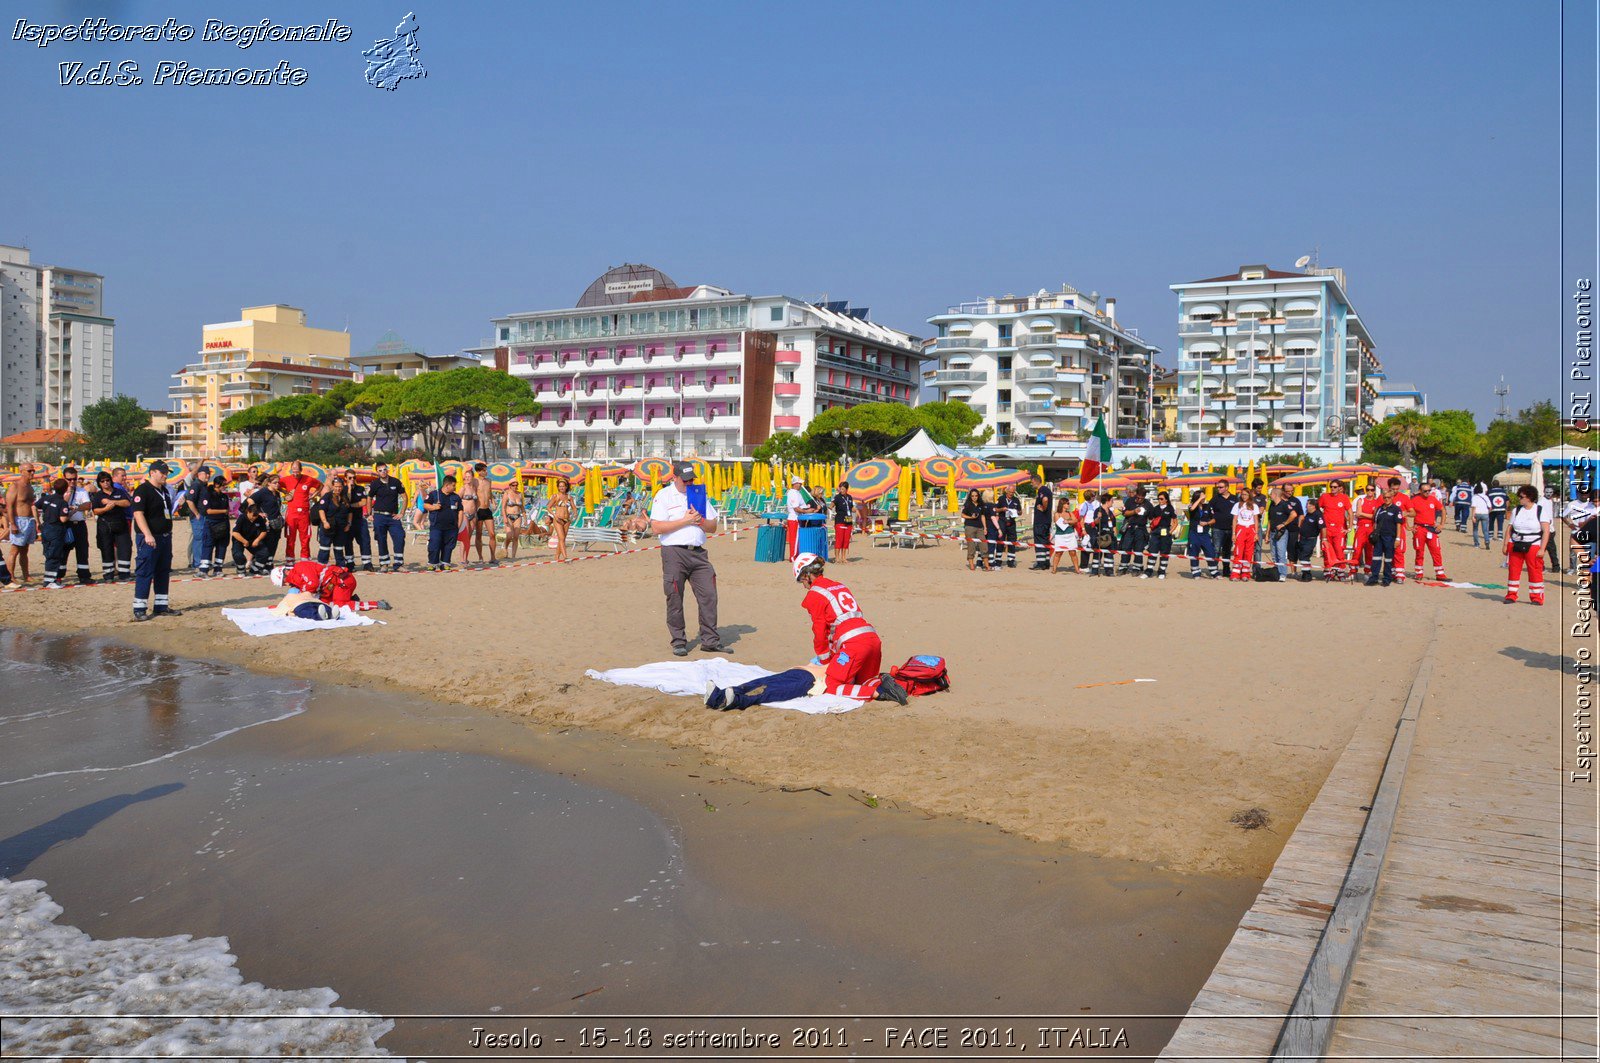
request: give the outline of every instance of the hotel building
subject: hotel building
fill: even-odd
[[[1178,433],[1182,446],[1228,446],[1292,450],[1334,446],[1357,437],[1372,418],[1372,399],[1376,393],[1368,378],[1381,371],[1370,336],[1349,300],[1342,269],[1289,272],[1251,264],[1231,274],[1170,286],[1179,298]]]
[[[1116,301],[1064,285],[1058,293],[1042,290],[1035,295],[995,297],[955,305],[928,319],[938,330],[932,345],[938,361],[923,374],[924,398],[962,401],[980,412],[997,445],[1069,442],[1080,438],[1103,412],[1109,436],[1116,440],[1148,440],[1151,430],[1151,368],[1158,349],[1116,318]]]
[[[346,332],[306,326],[304,310],[281,304],[243,308],[240,320],[203,325],[199,359],[173,374],[177,382],[169,387],[170,406],[169,453],[177,457],[243,456],[248,440],[224,435],[220,423],[232,413],[286,395],[323,393],[342,381],[352,379],[349,336]]]
[[[801,432],[816,413],[831,407],[890,401],[915,405],[923,353],[916,337],[869,321],[867,311],[836,302],[815,304],[787,296],[751,296],[708,285],[679,286],[653,267],[631,264],[614,268],[592,282],[573,308],[512,314],[493,319],[494,338],[475,352],[530,380],[543,407],[537,418],[513,418],[509,448],[516,457],[542,459],[560,456],[625,460],[652,455],[745,456],[776,432]]]
[[[32,429],[77,431],[84,407],[114,395],[114,320],[103,315],[103,276],[86,271],[58,266],[32,264],[29,250],[0,244],[0,437]]]

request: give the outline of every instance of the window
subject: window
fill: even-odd
[[[502,327],[499,331],[499,337],[501,341],[509,341],[511,333],[510,327]]]
[[[1012,325],[1008,324],[1001,324],[999,327],[999,338],[1003,346],[1009,343],[1012,337]]]
[[[770,315],[769,320],[772,322],[782,322],[784,319],[784,309],[781,305],[770,308]]]

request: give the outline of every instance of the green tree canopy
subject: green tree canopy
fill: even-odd
[[[313,428],[334,424],[344,415],[343,409],[323,395],[287,395],[237,411],[223,419],[220,427],[225,434],[246,436],[253,452],[256,439],[261,441],[260,453],[265,454],[273,439],[305,432]]]
[[[83,409],[80,422],[85,443],[75,448],[85,458],[106,458],[117,461],[130,461],[138,457],[165,453],[166,438],[163,433],[150,428],[151,416],[134,397],[121,394],[95,402]]]
[[[535,415],[541,408],[528,381],[488,367],[472,366],[431,373],[423,373],[397,383],[382,385],[370,415],[379,423],[414,425],[423,450],[433,459],[440,457],[458,422],[470,429],[471,423],[487,414],[526,416]]]

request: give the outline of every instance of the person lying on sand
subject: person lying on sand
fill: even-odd
[[[802,553],[791,562],[796,581],[807,590],[801,605],[811,618],[816,655],[806,667],[792,669],[730,688],[707,687],[705,705],[725,711],[805,696],[820,684],[819,692],[867,700],[889,700],[903,706],[910,700],[904,689],[889,675],[880,671],[882,644],[875,630],[866,620],[849,588],[823,575],[825,562],[815,554]]]

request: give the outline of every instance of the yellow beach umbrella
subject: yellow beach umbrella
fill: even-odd
[[[915,495],[915,502],[918,507],[924,506],[924,480],[919,467],[912,466],[911,469]]]
[[[956,486],[958,474],[957,468],[952,464],[947,476],[946,486],[947,490],[947,509],[950,514],[955,514],[959,512],[959,505]]]

